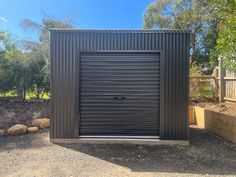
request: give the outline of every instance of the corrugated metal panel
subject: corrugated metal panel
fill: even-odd
[[[160,55],[156,53],[118,52],[120,53],[112,52],[84,52],[80,54],[80,120],[79,133],[82,136],[159,136],[160,105]]]
[[[75,113],[75,96],[76,98],[75,89],[75,77],[76,67],[75,56],[76,44],[72,34],[65,35],[61,35],[58,33],[51,33],[51,95],[51,122],[50,137],[55,138],[73,138],[77,137],[74,132],[78,128],[74,125],[76,124]]]
[[[78,111],[75,106],[77,94],[75,87],[78,68],[78,62],[76,65],[76,51],[87,50],[162,50],[161,56],[163,54],[165,64],[162,68],[164,77],[164,95],[160,95],[163,97],[164,103],[162,114],[164,115],[164,121],[159,123],[164,126],[160,130],[160,135],[162,139],[188,139],[188,121],[187,117],[188,99],[188,77],[189,63],[188,59],[189,55],[189,42],[190,34],[186,31],[137,31],[123,30],[119,31],[113,30],[90,30],[71,31],[63,30],[56,30],[52,32],[51,45],[51,54],[52,82],[51,86],[52,94],[52,119],[51,138],[77,138],[78,134]]]
[[[138,30],[134,30],[120,29],[116,30],[118,29],[81,29],[65,28],[51,28],[50,31],[55,32],[89,32],[106,33],[191,33],[191,31],[189,30],[175,29],[167,30],[169,29],[163,30],[154,30],[150,29]]]

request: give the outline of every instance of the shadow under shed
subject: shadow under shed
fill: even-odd
[[[208,133],[202,129],[190,128],[190,146],[150,145],[116,144],[57,144],[60,146],[84,153],[109,162],[126,167],[137,172],[156,172],[179,173],[199,174],[222,175],[236,175],[236,146],[220,138]]]

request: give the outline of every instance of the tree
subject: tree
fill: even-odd
[[[25,48],[28,52],[27,53],[27,57],[30,64],[30,72],[33,73],[30,78],[29,85],[29,87],[35,94],[38,98],[42,93],[48,93],[49,91],[50,79],[49,75],[50,67],[50,63],[49,40],[49,29],[52,28],[73,28],[73,23],[71,19],[67,20],[60,20],[55,18],[49,17],[42,19],[42,24],[37,23],[29,19],[25,19],[19,24],[26,30],[34,30],[40,33],[38,42],[27,41],[23,41]]]
[[[217,41],[217,46],[216,46],[218,54],[222,56],[223,66],[227,69],[236,71],[236,1],[234,0],[210,0],[214,9],[214,14],[219,20],[219,24],[218,22],[217,26],[219,33],[219,35]]]
[[[194,0],[156,0],[155,2],[151,3],[148,7],[145,12],[144,19],[144,28],[149,29],[155,28],[160,29],[180,29],[189,30],[192,32],[191,39],[191,48],[192,46],[191,55],[191,64],[205,65],[209,65],[209,59],[213,49],[214,51],[216,41],[214,41],[215,37],[218,35],[218,31],[214,30],[215,26],[214,26],[217,21],[212,15],[213,9],[210,4],[209,1],[205,0],[200,1]],[[216,58],[211,57],[212,60],[216,60]]]
[[[40,34],[38,41],[21,41],[17,46],[10,33],[0,31],[0,93],[5,94],[9,92],[9,91],[15,94],[23,94],[25,100],[26,91],[34,92],[37,98],[40,98],[45,93],[49,93],[50,84],[49,75],[49,59],[50,55],[49,50],[49,28],[72,28],[73,26],[71,21],[65,21],[47,17],[42,20],[42,24],[36,23],[28,19],[26,19],[21,22],[21,26],[28,30],[37,30]],[[21,49],[17,48],[21,45]]]
[[[9,91],[16,92],[14,93],[18,93],[20,92],[20,88],[18,87],[20,80],[21,71],[20,66],[20,58],[22,57],[21,53],[22,52],[17,49],[15,44],[10,34],[6,32],[1,31],[0,34],[0,94],[4,94]]]

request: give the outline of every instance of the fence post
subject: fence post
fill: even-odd
[[[213,96],[214,100],[217,98],[219,98],[219,68],[215,68],[213,71],[212,75],[214,78],[213,77],[214,82],[213,89]]]
[[[225,74],[225,70],[223,69],[222,62],[222,58],[223,57],[219,56],[219,101],[222,102],[224,101],[225,93],[225,79],[224,81]]]

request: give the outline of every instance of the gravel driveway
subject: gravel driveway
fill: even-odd
[[[36,176],[40,177],[49,176],[53,176],[58,177],[63,176],[92,176],[96,177],[105,176],[109,177],[114,176],[132,176],[136,177],[141,176],[196,176],[201,175],[220,176],[225,175],[232,176],[236,176],[236,146],[204,131],[205,130],[191,128],[190,133],[191,146],[143,145],[120,145],[116,144],[104,145],[74,144],[63,144],[57,145],[49,142],[48,131],[35,134],[28,134],[23,136],[11,137],[0,137],[0,176],[21,176],[28,177]]]

